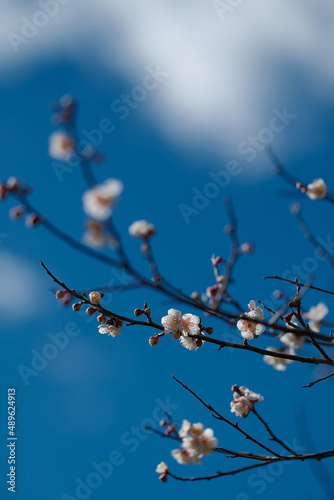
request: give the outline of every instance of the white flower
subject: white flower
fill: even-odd
[[[200,459],[197,455],[191,456],[186,450],[182,449],[173,449],[171,453],[172,457],[180,464],[200,463]]]
[[[181,427],[179,431],[179,437],[182,437],[180,438],[186,437],[189,433],[191,429],[191,424],[188,420],[184,419]]]
[[[99,332],[101,334],[107,334],[113,337],[118,336],[116,335],[121,335],[121,329],[113,325],[104,324],[98,326]]]
[[[265,330],[265,326],[251,321],[247,321],[247,319],[242,319],[237,322],[237,327],[240,331],[243,338],[249,340],[254,338],[258,338]],[[249,312],[243,314],[251,319],[258,320],[264,320],[264,315],[263,310],[259,307],[257,307],[255,301],[251,300],[249,304],[248,303]]]
[[[182,335],[180,339],[180,343],[186,348],[189,350],[195,350],[202,346],[203,344],[202,340],[199,340],[188,336],[184,336]]]
[[[94,187],[83,194],[83,207],[86,214],[98,220],[107,220],[111,216],[112,208],[115,204],[119,196],[123,190],[123,185],[121,181],[114,179],[107,179],[104,183]]]
[[[292,333],[284,333],[280,338],[281,342],[287,346],[291,347],[294,349],[302,348],[305,338],[304,336]]]
[[[240,417],[245,418],[253,408],[255,402],[263,401],[263,397],[261,395],[254,392],[243,386],[240,387],[236,386],[231,387],[233,391],[233,396],[234,400],[230,404],[231,408],[231,412],[237,414],[235,415]]]
[[[245,418],[253,407],[253,403],[248,399],[245,397],[239,397],[238,399],[234,400],[230,403],[231,408],[231,412],[236,414],[236,416],[241,416],[239,417]]]
[[[203,424],[199,423],[192,424],[187,420],[183,420],[182,426],[179,432],[179,436],[182,437],[182,449],[172,451],[172,455],[178,462],[183,464],[188,463],[199,463],[203,455],[210,455],[213,449],[217,448],[218,441],[214,436],[213,430],[209,428],[205,429],[204,428]]]
[[[90,302],[95,305],[98,305],[100,302],[103,296],[104,295],[99,292],[93,291],[94,292],[90,292],[89,295]]]
[[[83,240],[85,244],[94,248],[99,248],[108,245],[115,249],[119,249],[119,244],[117,240],[114,236],[109,235],[105,235],[103,225],[93,220],[89,220],[87,224],[88,229],[83,236]]]
[[[179,433],[179,437],[183,438],[187,436],[191,433],[195,435],[200,435],[203,433],[204,427],[202,423],[199,423],[191,424],[188,420],[184,419],[181,427]]]
[[[54,132],[49,138],[49,149],[48,151],[51,158],[62,161],[68,161],[71,157],[74,152],[75,146],[73,139],[67,134],[63,132]]]
[[[325,197],[327,192],[327,187],[323,179],[321,178],[317,178],[313,180],[313,182],[307,185],[307,191],[306,193],[308,197],[312,200],[320,199]]]
[[[275,357],[268,355],[263,356],[263,361],[269,365],[273,366],[276,370],[281,371],[285,371],[286,369],[286,365],[291,363],[294,361],[292,360],[283,358]],[[273,347],[268,347],[266,350],[273,352],[282,352],[282,351]],[[292,355],[296,354],[295,353],[294,349],[290,347],[285,353]]]
[[[188,452],[190,456],[197,456],[200,458],[204,455],[210,455],[213,449],[217,448],[218,440],[214,436],[213,429],[208,428],[203,431],[201,435],[195,436],[197,435],[189,436],[183,438],[182,445],[184,449]]]
[[[156,469],[156,472],[160,474],[166,474],[168,471],[168,467],[166,463],[164,462],[160,462],[162,463],[159,463]]]
[[[308,313],[305,313],[305,317],[310,320],[309,325],[312,330],[316,332],[319,332],[321,327],[321,323],[324,318],[328,313],[329,312],[328,308],[325,303],[321,302],[315,306],[311,307]]]
[[[259,394],[254,392],[247,388],[243,386],[242,385],[239,389],[239,390],[241,393],[241,395],[245,397],[250,401],[254,403],[255,402],[263,401],[264,397]],[[235,400],[237,397],[238,392],[234,392],[233,396]]]
[[[168,311],[168,315],[163,317],[161,320],[161,322],[164,328],[164,333],[167,334],[171,333],[173,338],[177,339],[180,338],[182,330],[182,314],[180,311],[173,309],[169,309]]]
[[[188,313],[190,314],[184,314],[182,317],[182,332],[184,336],[191,335],[196,335],[200,334],[201,328],[201,321],[199,317],[195,315]]]
[[[131,236],[136,237],[140,237],[144,239],[148,239],[150,237],[155,234],[155,229],[154,225],[150,223],[145,220],[139,220],[132,223],[129,228],[129,232]]]

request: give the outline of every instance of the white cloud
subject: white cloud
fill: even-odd
[[[36,316],[39,310],[43,311],[45,300],[43,296],[43,288],[41,279],[30,262],[14,254],[10,254],[2,251],[0,254],[0,312],[2,321],[6,326],[11,325],[15,327],[24,322]]]
[[[234,151],[241,140],[265,126],[273,108],[288,105],[300,118],[298,125],[299,135],[315,135],[317,128],[317,117],[310,123],[305,107],[305,99],[325,108],[327,99],[334,99],[334,62],[331,49],[334,41],[334,3],[330,0],[242,0],[221,18],[214,6],[214,0],[156,0],[94,0],[70,0],[59,8],[59,13],[50,20],[27,45],[20,46],[19,54],[15,54],[7,37],[9,31],[19,33],[22,28],[22,16],[26,15],[31,21],[40,7],[37,2],[15,4],[12,0],[3,0],[0,28],[2,42],[1,51],[10,57],[2,58],[2,65],[21,67],[34,59],[39,59],[66,52],[83,64],[90,65],[90,55],[94,54],[94,61],[99,58],[100,63],[136,85],[142,77],[146,66],[159,64],[170,73],[169,79],[155,91],[155,105],[159,107],[159,112],[151,113],[150,118],[157,121],[164,133],[173,141],[190,145],[201,144],[219,152],[225,150]],[[238,2],[227,0],[219,3],[226,6]]]

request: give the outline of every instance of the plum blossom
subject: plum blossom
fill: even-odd
[[[61,131],[58,131],[51,134],[49,138],[49,149],[48,151],[51,158],[62,161],[68,161],[74,153],[75,149],[75,145],[74,141],[71,136]]]
[[[313,182],[307,185],[307,189],[306,193],[308,197],[312,200],[320,199],[325,197],[327,192],[327,187],[323,179],[321,178],[317,178],[313,180]]]
[[[107,179],[104,183],[100,184],[85,192],[82,197],[84,210],[89,216],[97,220],[107,220],[111,215],[113,206],[114,206],[123,190],[123,183],[116,179]]]
[[[203,341],[199,339],[197,339],[187,336],[181,336],[180,341],[181,345],[182,345],[189,350],[195,350],[202,346],[203,345]]]
[[[95,305],[98,305],[103,297],[104,295],[105,294],[95,291],[91,292],[90,291],[89,296],[90,302]]]
[[[138,237],[142,238],[146,240],[155,234],[155,229],[154,225],[150,223],[145,220],[139,220],[132,223],[129,228],[129,234],[134,237]]]
[[[84,233],[83,238],[84,243],[89,246],[95,248],[100,248],[106,245],[108,245],[116,249],[119,247],[118,240],[117,242],[116,238],[110,235],[105,235],[103,225],[93,220],[89,220],[87,224],[87,231]]]
[[[172,451],[172,456],[181,464],[196,463],[200,463],[200,459],[205,455],[210,455],[213,449],[217,448],[218,441],[214,436],[213,430],[209,428],[205,429],[202,423],[191,424],[188,420],[183,420],[179,435],[182,439],[182,449],[176,449]]]
[[[304,315],[309,320],[309,326],[313,331],[318,332],[320,331],[322,321],[329,311],[328,308],[325,303],[321,302],[317,304],[318,305],[310,308],[309,312]]]
[[[168,309],[168,315],[163,317],[161,320],[162,324],[164,327],[164,333],[167,334],[171,333],[174,339],[179,339],[182,335],[181,342],[185,347],[191,350],[195,349],[200,346],[196,344],[196,339],[192,339],[191,337],[187,338],[190,335],[196,335],[200,334],[201,330],[201,321],[199,317],[188,313],[183,315],[180,311],[173,309]]]
[[[162,463],[159,463],[156,469],[156,472],[160,474],[164,474],[168,472],[168,467],[166,463],[164,462],[160,462]]]
[[[287,346],[288,346],[294,349],[302,348],[305,340],[304,336],[288,332],[289,333],[284,333],[280,338],[281,342]]]
[[[240,331],[243,338],[247,340],[254,339],[252,338],[257,338],[263,333],[265,329],[264,325],[249,321],[246,319],[242,319],[237,322],[237,327]],[[251,300],[249,304],[248,303],[249,312],[243,314],[251,319],[258,320],[264,320],[264,315],[263,310],[259,307],[257,307],[255,301]]]
[[[168,310],[168,315],[163,317],[161,320],[161,322],[164,328],[164,333],[167,334],[171,333],[173,338],[175,339],[179,339],[181,335],[182,329],[182,313],[179,311],[172,308]]]
[[[184,336],[192,335],[196,335],[200,334],[201,328],[201,321],[199,317],[195,315],[188,313],[189,314],[184,314],[182,317],[182,332]]]
[[[98,328],[100,334],[108,334],[109,336],[116,337],[117,335],[121,335],[121,329],[111,324],[110,324],[106,323],[108,324],[99,325]]]
[[[263,401],[263,397],[261,395],[254,392],[243,386],[239,387],[234,385],[232,388],[233,392],[233,400],[230,404],[231,408],[231,412],[237,414],[235,415],[240,417],[245,418],[253,408],[255,402]]]
[[[180,464],[200,463],[200,459],[197,455],[191,456],[189,452],[184,449],[175,449],[171,451],[171,453],[172,457]]]
[[[279,371],[285,371],[286,369],[286,365],[290,364],[294,361],[293,360],[266,355],[263,357],[263,361],[267,364],[273,366],[273,368]],[[275,347],[269,347],[265,350],[269,351],[279,353],[277,352],[282,352],[282,350],[274,348]],[[285,353],[292,355],[296,354],[294,350],[291,346]]]

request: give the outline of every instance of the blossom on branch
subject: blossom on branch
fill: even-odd
[[[132,223],[129,228],[129,234],[134,237],[138,237],[142,238],[146,240],[148,239],[155,234],[155,229],[154,225],[150,223],[145,220],[139,220]]]
[[[253,408],[255,402],[263,401],[263,397],[261,395],[254,392],[243,386],[239,387],[235,385],[232,387],[233,393],[233,400],[230,404],[231,408],[231,412],[237,414],[235,415],[240,417],[245,418]]]
[[[328,313],[329,312],[328,308],[326,304],[322,302],[320,302],[316,306],[312,306],[309,311],[309,312],[304,314],[305,318],[309,319],[309,326],[313,331],[318,332],[320,331],[322,321]]]
[[[107,220],[111,215],[113,206],[114,206],[123,190],[123,183],[116,179],[108,179],[103,183],[94,187],[83,194],[83,204],[84,210],[88,216],[98,220]]]
[[[208,456],[218,446],[218,441],[214,436],[214,431],[210,428],[204,429],[204,425],[200,423],[192,424],[187,420],[184,419],[178,436],[182,438],[182,449],[176,449],[171,452],[173,457],[179,464],[200,463],[201,458],[205,455]]]
[[[315,178],[313,182],[307,185],[307,189],[306,193],[308,197],[312,200],[321,199],[325,197],[327,192],[327,187],[323,179],[321,178]]]
[[[106,324],[100,325],[98,327],[99,333],[102,334],[108,334],[109,336],[116,337],[117,335],[121,335],[121,329],[112,324],[110,324],[107,322]]]
[[[285,371],[286,369],[286,365],[290,364],[294,361],[293,360],[284,358],[277,357],[269,355],[265,355],[262,360],[267,364],[273,366],[276,370],[281,371]],[[273,347],[269,347],[265,350],[278,353],[283,351],[281,349],[277,349]],[[294,355],[295,353],[294,349],[291,346],[285,353],[289,354],[290,355]]]
[[[51,134],[49,138],[49,149],[48,151],[51,158],[62,161],[68,161],[74,153],[75,149],[75,145],[74,141],[71,136],[61,131],[58,131]]]
[[[163,317],[161,320],[161,322],[164,328],[164,333],[167,334],[171,333],[173,338],[175,339],[179,339],[181,335],[182,331],[182,313],[179,311],[172,308],[168,310],[168,315]]]
[[[281,342],[287,346],[288,346],[294,349],[302,348],[305,340],[305,337],[302,335],[300,335],[288,332],[288,333],[283,334],[280,338]]]
[[[265,330],[265,326],[261,324],[251,321],[246,320],[248,319],[242,319],[237,322],[237,327],[240,331],[243,338],[249,340],[254,338],[258,338]],[[254,320],[264,320],[264,315],[263,310],[259,307],[257,307],[255,301],[251,300],[248,306],[250,312],[244,313],[244,315]]]

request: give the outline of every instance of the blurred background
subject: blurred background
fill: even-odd
[[[315,256],[314,248],[303,237],[288,207],[294,200],[302,203],[304,215],[314,232],[333,254],[331,206],[325,202],[306,200],[277,177],[263,149],[272,146],[290,172],[307,184],[320,176],[334,193],[333,157],[334,107],[334,3],[330,0],[260,0],[246,1],[162,0],[151,2],[144,0],[42,0],[38,1],[0,0],[0,82],[1,180],[14,175],[34,188],[30,200],[44,215],[78,240],[86,230],[81,198],[87,187],[78,167],[72,165],[63,171],[48,155],[48,138],[54,130],[49,104],[69,93],[78,101],[77,127],[82,137],[98,138],[97,148],[106,161],[93,167],[99,182],[112,176],[123,181],[125,190],[115,211],[115,220],[133,262],[149,276],[138,242],[128,236],[128,227],[136,219],[147,219],[158,228],[153,247],[163,274],[187,292],[203,291],[214,282],[210,260],[212,253],[229,257],[229,240],[222,230],[228,221],[222,198],[231,196],[239,222],[240,242],[253,242],[256,252],[239,260],[231,290],[245,307],[252,298],[280,306],[271,294],[278,284],[262,280],[263,276],[277,274],[305,281],[314,272],[316,286],[333,289],[333,269]],[[139,328],[124,329],[123,337],[112,338],[98,335],[96,319],[60,306],[52,292],[52,284],[38,263],[41,258],[58,277],[76,290],[123,283],[129,278],[65,246],[42,228],[26,229],[24,221],[12,222],[7,215],[14,202],[10,199],[1,205],[0,245],[1,383],[0,417],[1,423],[1,496],[7,499],[7,388],[17,388],[17,499],[28,500],[135,498],[182,498],[187,494],[196,500],[205,495],[240,500],[292,497],[302,500],[333,498],[332,487],[326,473],[331,461],[320,464],[285,464],[280,468],[198,483],[158,482],[155,466],[163,459],[176,474],[187,476],[206,474],[239,466],[237,461],[214,456],[204,457],[202,466],[179,466],[169,454],[175,444],[139,429],[146,423],[156,425],[166,404],[178,425],[186,418],[213,428],[221,446],[248,450],[247,443],[217,421],[171,379],[176,375],[228,417],[232,384],[245,385],[265,396],[258,411],[290,445],[311,452],[333,448],[332,402],[328,397],[334,379],[305,390],[300,386],[328,373],[327,369],[291,364],[283,374],[266,365],[257,354],[217,350],[209,345],[193,353],[167,338],[156,349],[148,345],[149,332]],[[128,316],[147,299],[157,323],[175,303],[146,290],[108,294],[108,308]],[[35,371],[32,359],[51,342],[52,335],[75,330],[67,345]],[[116,450],[113,472],[92,488],[76,490]],[[232,160],[239,169],[223,184],[216,183],[215,193],[197,206],[194,197],[206,194],[213,179],[226,179],[227,166]],[[305,310],[323,300],[331,310],[333,298],[309,291],[304,302]],[[239,333],[211,320],[217,338],[240,339]],[[250,416],[242,425],[258,436],[265,436],[261,428]],[[108,132],[98,134],[103,120],[109,120]],[[267,348],[271,339],[260,337],[257,344]],[[283,291],[292,296],[294,288],[284,284]],[[306,346],[304,355],[315,355]]]

